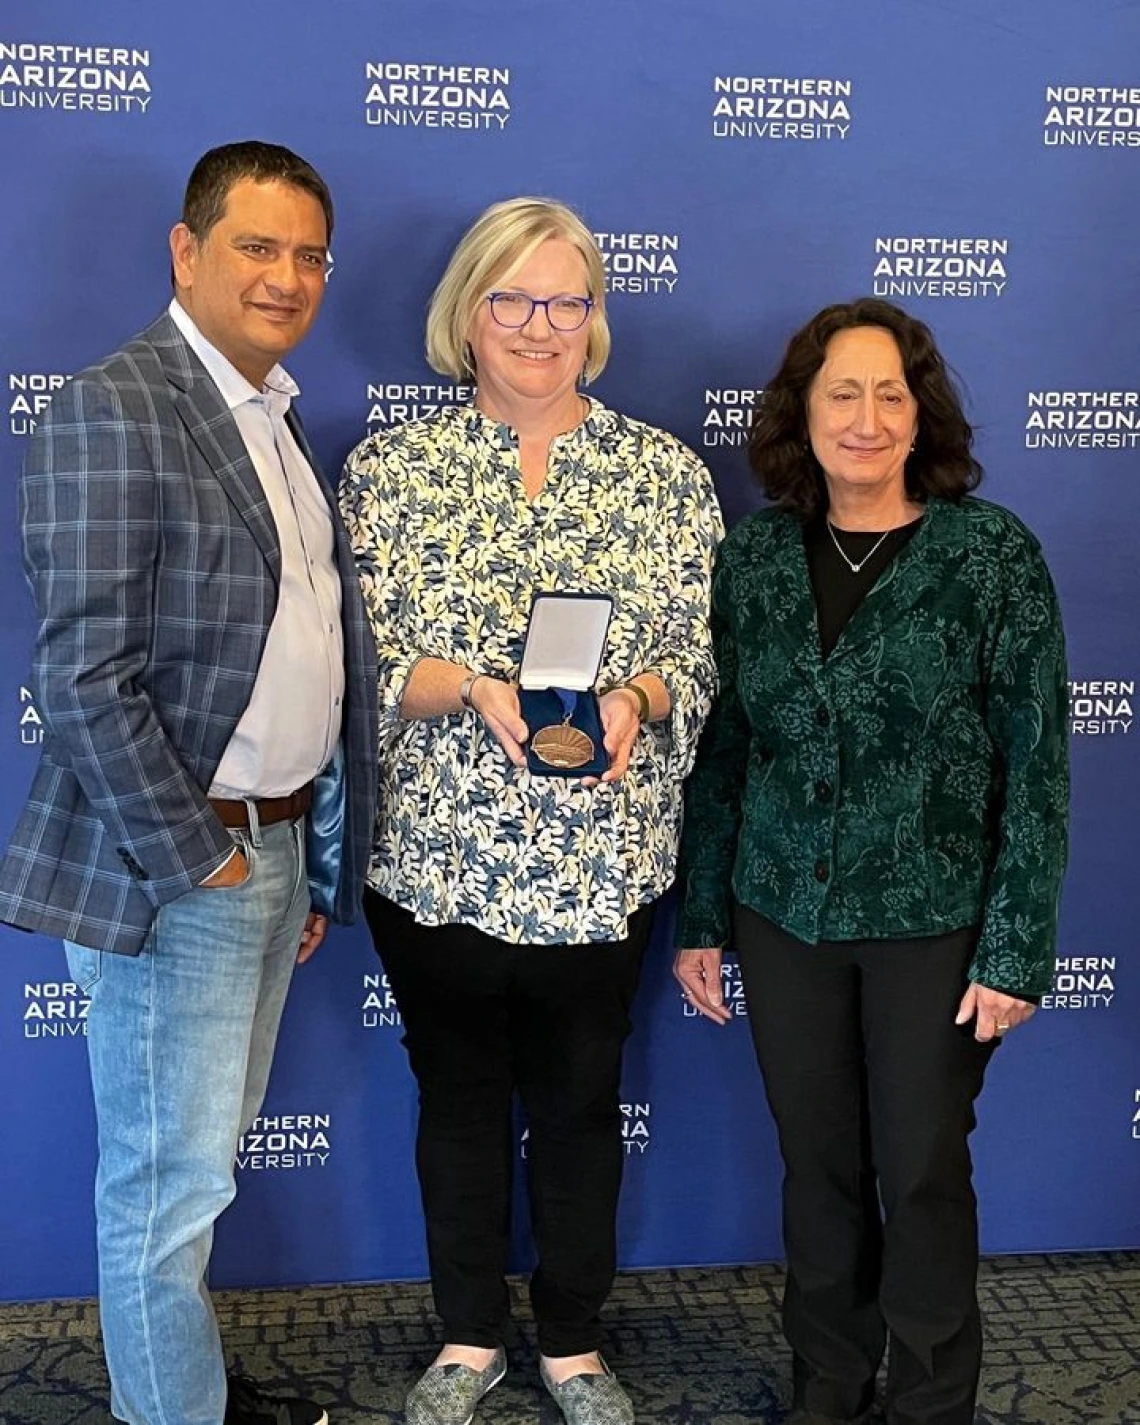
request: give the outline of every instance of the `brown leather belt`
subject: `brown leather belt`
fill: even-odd
[[[313,798],[313,787],[311,782],[287,796],[252,799],[259,823],[264,826],[287,820],[294,820],[305,814],[311,807]],[[249,828],[249,810],[245,800],[229,800],[210,797],[209,802],[222,824],[228,828]]]

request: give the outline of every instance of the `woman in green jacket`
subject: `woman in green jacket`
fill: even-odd
[[[1051,981],[1068,806],[1065,654],[1056,596],[1037,541],[1011,512],[968,495],[982,477],[961,406],[929,329],[889,303],[868,299],[824,309],[793,338],[750,432],[750,461],[773,506],[737,525],[721,547],[713,588],[713,628],[722,693],[701,744],[687,799],[676,975],[692,1005],[721,1023],[720,950],[732,936],[746,989],[751,1027],[784,1157],[785,1331],[793,1352],[794,1421],[861,1422],[873,1406],[876,1372],[891,1338],[885,1400],[889,1425],[972,1425],[982,1345],[976,1294],[977,1222],[967,1141],[986,1065],[1000,1037],[1028,1019]]]

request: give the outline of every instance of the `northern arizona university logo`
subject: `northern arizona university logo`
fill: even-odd
[[[763,393],[761,388],[705,388],[701,443],[706,447],[743,446],[747,441],[755,407]]]
[[[1028,392],[1025,428],[1025,445],[1027,449],[1104,450],[1130,450],[1140,444],[1140,391],[1134,390],[1032,390]]]
[[[595,232],[594,236],[600,250],[606,275],[606,292],[634,295],[673,294],[679,281],[680,237],[675,232]]]
[[[388,977],[385,973],[366,973],[363,977],[363,998],[361,1006],[362,1026],[367,1029],[382,1028],[394,1028],[402,1026],[402,1021]]]
[[[1045,145],[1052,147],[1140,147],[1140,87],[1051,85],[1046,87],[1043,139]]]
[[[150,50],[112,46],[0,41],[0,107],[96,113],[146,113],[152,98],[149,70],[151,61]]]
[[[18,733],[20,743],[25,746],[38,748],[43,742],[44,731],[42,719],[34,700],[34,696],[28,687],[22,685],[19,690],[19,704]]]
[[[365,422],[369,435],[409,421],[427,418],[448,407],[472,402],[475,392],[474,385],[439,381],[408,383],[390,382],[368,383],[366,390],[366,411]]]
[[[23,1001],[23,1035],[25,1039],[46,1040],[79,1038],[86,1037],[90,1000],[74,982],[66,981],[25,982]]]
[[[1117,956],[1070,956],[1057,959],[1053,991],[1041,997],[1042,1010],[1080,1010],[1108,1008],[1114,1000],[1116,989]]]
[[[511,117],[509,68],[503,67],[394,61],[377,61],[365,63],[365,120],[368,125],[502,132]]]
[[[237,1169],[243,1171],[293,1170],[326,1166],[331,1153],[331,1114],[284,1114],[259,1116],[239,1141],[235,1162]]]
[[[15,436],[26,436],[33,432],[40,417],[44,414],[54,394],[70,380],[70,376],[61,373],[23,372],[10,371],[7,376],[9,432]]]
[[[964,236],[942,237],[917,236],[877,237],[874,242],[873,294],[885,297],[953,297],[964,298],[999,297],[1004,293],[1008,278],[1009,240],[1005,238]]]
[[[713,79],[712,133],[714,138],[809,141],[846,140],[851,128],[852,80],[836,78],[793,78],[780,76],[720,75]]]
[[[1069,705],[1070,733],[1074,736],[1104,736],[1129,734],[1132,724],[1136,685],[1133,679],[1105,679],[1075,680],[1069,682]]]
[[[652,1106],[650,1102],[622,1102],[620,1106],[622,1141],[626,1157],[641,1157],[648,1151],[651,1141]],[[522,1133],[519,1142],[520,1158],[527,1159],[530,1133],[527,1127]]]

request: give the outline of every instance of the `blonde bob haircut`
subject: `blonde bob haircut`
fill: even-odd
[[[605,310],[605,276],[600,252],[590,231],[572,209],[556,200],[534,197],[519,197],[493,204],[482,213],[460,240],[430,301],[426,329],[426,357],[433,370],[459,380],[477,377],[468,338],[480,306],[491,292],[503,286],[544,241],[552,238],[567,241],[581,254],[586,269],[588,296],[593,300],[583,378],[587,384],[603,372],[610,350],[611,340]]]

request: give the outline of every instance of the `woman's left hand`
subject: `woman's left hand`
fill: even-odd
[[[988,1042],[994,1038],[1000,1038],[1009,1030],[1025,1022],[1035,1013],[1036,1005],[986,987],[974,982],[969,987],[962,999],[955,1021],[958,1026],[967,1023],[971,1018],[975,1019],[975,1038],[980,1042]]]
[[[640,705],[635,693],[623,688],[615,688],[603,695],[598,702],[604,737],[604,747],[610,759],[610,766],[600,779],[604,783],[617,781],[626,773],[634,744],[641,728]]]

